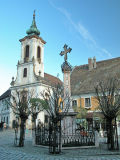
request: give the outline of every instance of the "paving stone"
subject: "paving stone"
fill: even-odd
[[[65,150],[62,151],[62,154],[54,156],[55,155],[50,155],[47,148],[37,147],[32,146],[32,140],[31,131],[27,130],[26,138],[25,143],[25,147],[21,147],[21,148],[13,146],[14,138],[14,130],[7,130],[0,132],[0,160],[120,160],[120,151],[115,152],[111,152],[102,148],[102,146],[100,146],[100,148],[79,149]]]

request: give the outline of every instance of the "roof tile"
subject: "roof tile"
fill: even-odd
[[[96,62],[97,66],[97,68],[94,68],[90,71],[88,68],[88,64],[77,66],[74,68],[71,74],[71,94],[73,95],[77,95],[87,93],[94,93],[94,87],[98,81],[104,80],[109,76],[118,76],[116,77],[120,79],[120,57],[117,58],[115,58],[107,60]]]

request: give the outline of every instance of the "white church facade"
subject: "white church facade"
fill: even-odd
[[[16,79],[12,78],[11,86],[8,91],[7,91],[2,95],[0,97],[0,122],[2,121],[6,123],[8,125],[6,126],[12,127],[12,123],[15,118],[14,113],[13,115],[12,110],[8,104],[5,104],[6,99],[9,99],[10,101],[10,94],[15,91],[18,90],[25,89],[28,91],[34,90],[36,95],[43,91],[49,87],[53,87],[57,84],[59,83],[62,84],[61,80],[60,79],[56,77],[51,75],[44,72],[44,47],[46,43],[39,35],[40,35],[40,31],[37,28],[35,20],[35,12],[33,15],[33,19],[32,24],[28,30],[27,31],[27,36],[23,37],[25,38],[20,39],[21,47],[21,56],[19,62],[18,60],[17,69],[17,74]],[[38,114],[38,119],[40,119],[44,124],[45,118],[45,112],[40,112],[39,116]],[[31,124],[31,120],[28,120],[28,125],[30,125]]]

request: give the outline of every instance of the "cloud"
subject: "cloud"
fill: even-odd
[[[97,43],[96,41],[86,27],[80,23],[81,22],[76,23],[72,20],[71,15],[66,9],[58,7],[56,7],[54,3],[52,2],[54,1],[49,0],[50,5],[63,14],[66,18],[76,31],[77,32],[78,32],[80,37],[82,37],[82,38],[86,43],[86,45],[93,48],[98,52],[100,57],[102,57],[106,55],[108,58],[113,58],[112,54],[104,48],[100,47]]]
[[[83,39],[88,40],[94,44],[95,46],[96,44],[96,42],[91,35],[87,29],[79,22],[77,26],[77,30],[83,38]]]
[[[113,58],[112,54],[105,49],[104,48],[100,50],[104,51],[102,52],[105,53],[107,55],[109,55],[107,56]]]

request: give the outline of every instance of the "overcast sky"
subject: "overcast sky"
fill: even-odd
[[[59,73],[60,78],[62,79],[61,66],[63,62],[64,58],[58,54],[62,51],[65,43],[72,48],[72,52],[68,56],[68,60],[72,66],[80,65],[88,63],[88,58],[96,56],[97,61],[108,59],[120,56],[120,0],[1,0],[0,3],[0,95],[9,88],[12,76],[16,77],[16,73],[17,69],[16,64],[20,58],[21,50],[21,44],[18,40],[26,36],[26,31],[30,26],[32,22],[33,12],[36,9],[36,22],[37,26],[40,31],[40,36],[47,42],[45,46],[44,55],[44,67],[46,72],[55,76]]]

